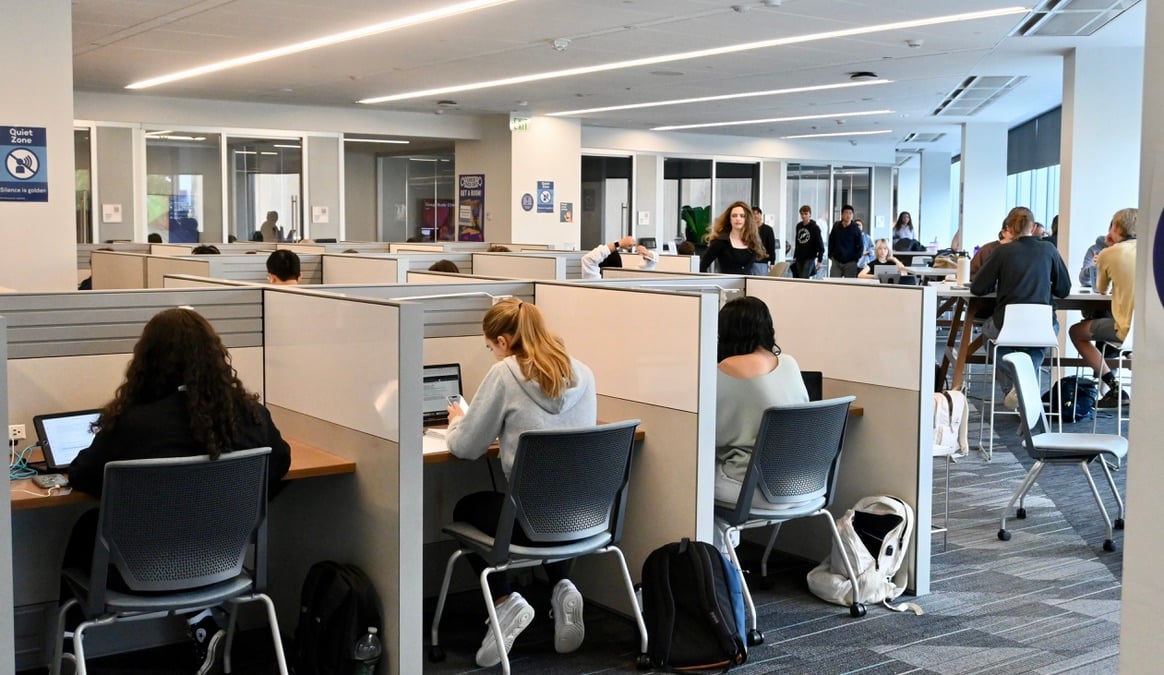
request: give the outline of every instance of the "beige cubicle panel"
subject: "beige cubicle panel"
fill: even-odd
[[[210,256],[188,257],[152,256],[146,257],[146,288],[161,288],[165,287],[164,276],[169,275],[184,275],[208,277],[212,275]]]
[[[399,259],[377,255],[357,254],[327,254],[322,257],[322,284],[389,284],[400,283],[404,281],[401,277]]]
[[[748,277],[745,292],[764,301],[772,312],[777,341],[783,352],[795,357],[803,370],[823,371],[825,397],[855,395],[865,415],[849,420],[838,489],[831,511],[838,516],[863,496],[892,494],[911,504],[915,512],[915,536],[909,552],[910,591],[919,594],[929,593],[930,577],[932,482],[933,385],[935,354],[936,296],[933,287],[853,284],[833,284],[782,278]],[[824,559],[832,548],[828,533],[814,523],[789,523],[777,546],[811,559]]]
[[[567,270],[566,259],[549,255],[492,253],[473,253],[473,269],[475,274],[488,277],[521,279],[552,280],[567,279]]]
[[[299,254],[314,254],[321,255],[326,252],[325,246],[321,244],[295,243],[277,243],[276,248],[280,250],[290,250]]]
[[[149,254],[157,256],[177,256],[190,255],[195,247],[199,245],[194,243],[185,244],[163,243],[161,244],[155,243],[149,245]]]
[[[666,255],[659,255],[655,270],[662,272],[699,273],[700,260],[698,256]]]
[[[389,248],[390,253],[410,252],[417,253],[443,253],[446,249],[441,243],[390,243]]]
[[[146,287],[146,265],[147,255],[136,253],[94,250],[91,259],[92,290],[138,289]]]

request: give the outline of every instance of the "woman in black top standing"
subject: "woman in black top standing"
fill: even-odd
[[[705,273],[713,262],[717,262],[719,274],[753,274],[753,264],[766,261],[768,254],[760,240],[756,224],[749,206],[741,201],[736,201],[727,208],[716,221],[713,229],[707,236],[709,243],[708,248],[701,258],[700,271]]]

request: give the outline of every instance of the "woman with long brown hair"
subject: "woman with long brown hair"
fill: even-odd
[[[561,339],[550,332],[537,306],[515,299],[506,299],[489,308],[482,323],[486,346],[498,360],[485,376],[466,414],[459,406],[448,406],[450,423],[447,439],[450,452],[460,458],[475,459],[483,456],[494,439],[499,439],[502,466],[507,478],[512,468],[519,436],[525,431],[588,426],[596,424],[596,392],[593,374],[586,365],[569,356]],[[581,595],[568,578],[570,560],[543,564],[554,589],[551,599],[555,624],[555,649],[562,654],[579,648],[584,636]],[[493,576],[491,588],[507,653],[519,633],[533,620],[534,609],[519,593],[512,592],[504,573]],[[498,492],[478,492],[460,499],[454,510],[454,520],[466,522],[491,535],[495,534],[505,495]],[[492,632],[489,628],[475,659],[481,668],[499,664],[501,653]],[[479,576],[486,563],[477,555],[466,556]],[[514,544],[530,544],[519,524],[512,535]]]
[[[712,262],[717,263],[719,272],[725,274],[752,274],[755,263],[767,261],[768,254],[759,236],[757,225],[750,208],[745,202],[735,201],[717,219],[711,231],[707,234],[708,248],[701,258],[700,271],[707,272]]]

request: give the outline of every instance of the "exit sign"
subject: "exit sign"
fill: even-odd
[[[511,115],[510,118],[509,127],[511,131],[527,131],[529,128],[530,118],[521,116]]]

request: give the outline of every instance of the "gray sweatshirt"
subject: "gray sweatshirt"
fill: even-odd
[[[494,439],[500,440],[500,456],[504,473],[508,478],[514,461],[519,435],[525,431],[590,426],[596,425],[596,393],[594,377],[590,369],[578,360],[571,359],[575,379],[557,400],[549,398],[537,382],[525,379],[515,357],[510,355],[490,368],[470,404],[468,412],[450,423],[446,443],[451,454],[464,459],[475,459],[483,456]]]

